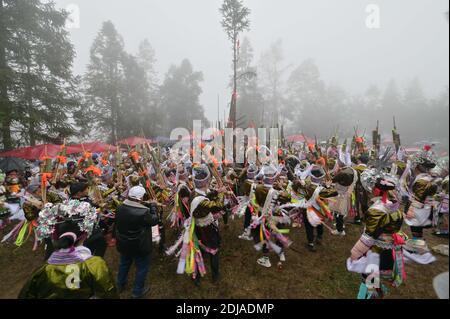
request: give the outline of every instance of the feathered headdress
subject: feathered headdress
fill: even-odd
[[[380,183],[388,184],[395,188],[398,184],[397,178],[388,172],[385,171],[386,168],[390,166],[389,162],[391,158],[396,152],[391,147],[387,147],[382,155],[376,160],[372,169],[365,170],[361,175],[361,182],[365,190],[372,193],[376,186]]]
[[[420,151],[415,153],[410,159],[412,166],[415,167],[419,165],[423,165],[430,168],[434,168],[437,164],[437,158],[432,149],[432,145],[425,145]]]

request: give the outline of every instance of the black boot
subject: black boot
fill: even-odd
[[[309,243],[307,246],[308,250],[311,252],[317,252],[316,248],[315,247],[314,243]]]

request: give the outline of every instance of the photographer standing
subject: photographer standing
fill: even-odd
[[[144,188],[140,186],[136,186],[131,188],[128,195],[128,199],[124,201],[123,205],[119,206],[117,210],[115,222],[115,227],[117,243],[117,249],[120,254],[120,262],[117,283],[119,291],[123,291],[126,284],[129,271],[133,261],[136,266],[136,272],[132,297],[134,299],[139,299],[145,296],[149,292],[150,288],[145,286],[146,277],[149,271],[152,246],[152,227],[158,225],[158,217],[156,205],[152,205],[150,208],[143,205],[142,201],[146,192]]]

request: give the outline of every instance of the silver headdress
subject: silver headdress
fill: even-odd
[[[207,165],[203,164],[202,165],[196,166],[193,169],[193,174],[195,186],[198,188],[201,188],[209,186],[211,175],[210,171]]]
[[[437,165],[438,161],[436,156],[429,145],[426,145],[419,151],[414,154],[410,159],[412,166],[415,167],[419,165],[423,165],[430,166],[430,168],[432,168]]]
[[[62,223],[69,220],[76,221],[80,230],[89,236],[92,232],[98,220],[98,215],[95,208],[86,202],[81,202],[77,200],[71,200],[67,202],[55,205],[48,202],[40,212],[37,220],[38,224],[36,229],[36,233],[38,240],[42,240],[51,236],[55,231],[57,224]]]
[[[309,167],[309,176],[312,182],[315,183],[319,183],[326,177],[326,173],[323,167],[319,165],[314,164]]]
[[[275,180],[278,174],[278,172],[277,168],[273,165],[272,165],[267,164],[263,165],[260,171],[256,177],[256,179],[263,179],[264,183],[269,185],[273,183]]]
[[[297,177],[302,180],[305,180],[310,174],[312,167],[312,166],[308,161],[304,160],[302,161],[295,167],[294,174]]]
[[[255,179],[255,178],[258,174],[259,170],[258,166],[255,164],[250,164],[247,169],[247,178],[251,180]]]
[[[393,175],[384,170],[389,166],[389,159],[396,153],[391,147],[387,147],[383,155],[378,158],[374,164],[373,168],[365,170],[361,175],[361,182],[365,190],[372,193],[377,183],[381,182],[387,185],[389,184],[393,187],[397,187],[398,183],[398,179]]]

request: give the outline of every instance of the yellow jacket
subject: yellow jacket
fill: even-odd
[[[84,261],[77,263],[65,265],[55,265],[47,263],[34,272],[32,276],[22,289],[18,297],[20,299],[88,299],[92,298],[109,299],[120,299],[113,280],[112,275],[103,259],[99,257],[94,256]]]

